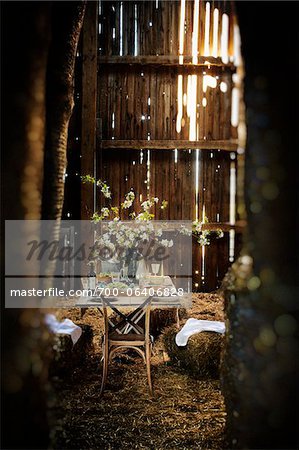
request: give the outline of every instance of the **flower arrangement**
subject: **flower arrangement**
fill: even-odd
[[[117,241],[119,245],[126,244],[128,249],[133,247],[137,240],[144,240],[149,236],[153,236],[157,239],[162,236],[162,231],[156,230],[151,222],[155,217],[153,207],[159,203],[159,197],[151,197],[141,203],[141,209],[137,214],[134,210],[128,215],[131,219],[137,222],[145,221],[144,228],[140,227],[133,228],[128,226],[119,226],[111,224],[108,225],[109,230],[107,236],[102,235],[105,245],[109,241],[111,246],[113,241]],[[81,177],[83,183],[89,183],[96,184],[99,188],[104,197],[110,201],[110,207],[105,206],[101,208],[100,212],[95,212],[90,219],[95,223],[105,220],[122,223],[120,219],[120,210],[118,206],[112,206],[111,202],[112,198],[110,188],[107,183],[101,180],[97,180],[89,174]],[[209,246],[212,238],[221,238],[225,235],[220,228],[215,230],[203,230],[203,225],[209,222],[208,218],[204,215],[203,221],[193,221],[192,226],[192,234],[197,240],[200,246]],[[132,189],[126,194],[123,202],[121,203],[120,208],[124,210],[134,209],[135,194]],[[163,239],[159,242],[166,247],[172,246],[174,242]],[[169,203],[165,200],[162,200],[160,208],[165,211]],[[184,234],[184,228],[182,228],[181,233]],[[157,233],[161,233],[159,236]]]
[[[136,249],[140,243],[156,242],[166,248],[173,247],[173,239],[165,239],[162,229],[155,226],[152,220],[155,216],[152,208],[159,203],[159,197],[150,197],[141,204],[141,210],[137,213],[133,210],[135,198],[135,194],[132,190],[127,193],[124,200],[120,206],[112,206],[110,188],[106,183],[101,180],[97,180],[89,175],[81,177],[84,183],[89,183],[96,184],[100,189],[105,198],[110,201],[110,205],[101,208],[100,212],[95,212],[91,218],[93,223],[98,223],[104,221],[101,235],[97,237],[96,242],[97,246],[103,248],[117,260],[122,260],[127,257],[128,250]],[[128,210],[133,209],[128,216],[132,219],[132,223],[124,222],[120,219],[120,210]],[[164,199],[160,206],[162,210],[167,207],[167,203]]]

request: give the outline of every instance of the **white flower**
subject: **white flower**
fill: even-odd
[[[103,186],[101,189],[101,191],[103,194],[105,198],[111,198],[111,192],[109,192],[109,187]]]
[[[123,205],[123,208],[126,209],[130,208],[132,205],[132,201],[130,200],[125,200],[122,205]]]
[[[156,197],[153,199],[155,203],[158,203],[159,199]]]
[[[128,235],[128,237],[130,241],[134,241],[135,237],[135,234],[131,231]]]
[[[107,207],[103,207],[101,210],[101,212],[103,216],[104,217],[108,217],[109,215],[109,209]]]
[[[125,242],[125,238],[123,236],[119,236],[117,239],[118,244],[123,245]]]
[[[133,191],[129,191],[131,192],[127,193],[125,198],[126,200],[133,201],[135,199],[135,195]]]
[[[210,234],[206,231],[202,233],[198,240],[198,241],[201,246],[205,246],[210,245],[209,235]]]
[[[192,233],[191,229],[188,229],[186,226],[182,225],[181,226],[181,227],[179,231],[179,233],[183,235],[190,236]]]
[[[196,231],[198,233],[200,233],[202,229],[202,222],[197,221],[193,221],[192,225],[195,232]]]
[[[97,184],[98,187],[101,187],[101,191],[103,194],[105,198],[111,198],[111,192],[109,191],[110,189],[110,187],[105,184],[105,183],[100,180],[98,180],[96,184]]]
[[[169,240],[169,242],[167,239],[163,239],[162,241],[161,239],[161,243],[164,247],[168,247],[169,248],[173,246],[173,240]]]
[[[102,238],[103,242],[107,242],[110,241],[110,237],[111,238],[109,233],[104,233],[106,234],[103,234]]]
[[[141,208],[142,207],[144,211],[147,211],[150,207],[148,199],[147,201],[145,201],[141,204]],[[139,215],[140,217],[140,214]]]

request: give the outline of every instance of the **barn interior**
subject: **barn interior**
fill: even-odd
[[[129,212],[120,206],[128,192],[134,191],[136,212],[148,198],[158,198],[161,203],[152,205],[155,220],[200,222],[200,232],[209,242],[192,237],[192,309],[180,317],[182,326],[188,318],[223,321],[227,331],[224,337],[206,332],[191,339],[188,349],[179,352],[173,343],[177,329],[171,313],[153,313],[152,324],[155,336],[152,370],[155,395],[149,398],[142,360],[128,353],[114,362],[105,396],[100,397],[103,321],[97,310],[91,307],[83,314],[79,308],[50,310],[2,308],[3,376],[3,448],[124,448],[196,448],[211,449],[236,448],[297,448],[296,423],[298,404],[296,393],[298,331],[296,229],[296,202],[299,190],[295,159],[296,131],[296,54],[298,6],[295,2],[262,2],[185,0],[42,2],[2,2],[2,77],[3,219],[8,220],[89,220],[110,204],[93,183],[82,183],[82,177],[90,176],[107,184],[122,221],[130,219]],[[72,347],[66,337],[53,341],[43,319],[50,311],[60,320],[67,318],[82,327],[84,338]]]

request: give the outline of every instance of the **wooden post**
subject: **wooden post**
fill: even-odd
[[[97,28],[98,16],[97,11],[98,1],[89,1],[87,4],[85,17],[83,26],[82,39],[82,50],[83,54],[82,65],[82,117],[81,174],[85,175],[89,174],[94,176],[95,168],[96,136],[96,119],[97,75]],[[94,211],[94,186],[87,184],[82,184],[81,197],[81,219],[84,220],[90,219]]]

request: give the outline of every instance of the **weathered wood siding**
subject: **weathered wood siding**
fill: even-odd
[[[236,201],[232,197],[230,180],[232,167],[236,170],[238,142],[237,124],[232,124],[232,93],[237,60],[234,27],[236,20],[231,2],[188,1],[182,2],[154,0],[150,1],[99,1],[97,144],[97,175],[110,184],[115,205],[119,205],[128,191],[133,188],[139,203],[153,195],[170,202],[167,210],[156,209],[156,219],[189,220],[202,219],[203,207],[208,220],[217,226],[231,221],[230,203]],[[226,227],[225,236],[204,249],[204,254],[196,242],[193,246],[193,282],[195,290],[212,290],[218,287],[232,259],[232,249],[229,255],[229,227]],[[182,7],[185,15],[183,39],[180,34]],[[227,34],[223,33],[224,22],[228,23]],[[124,219],[129,216],[124,212]]]

